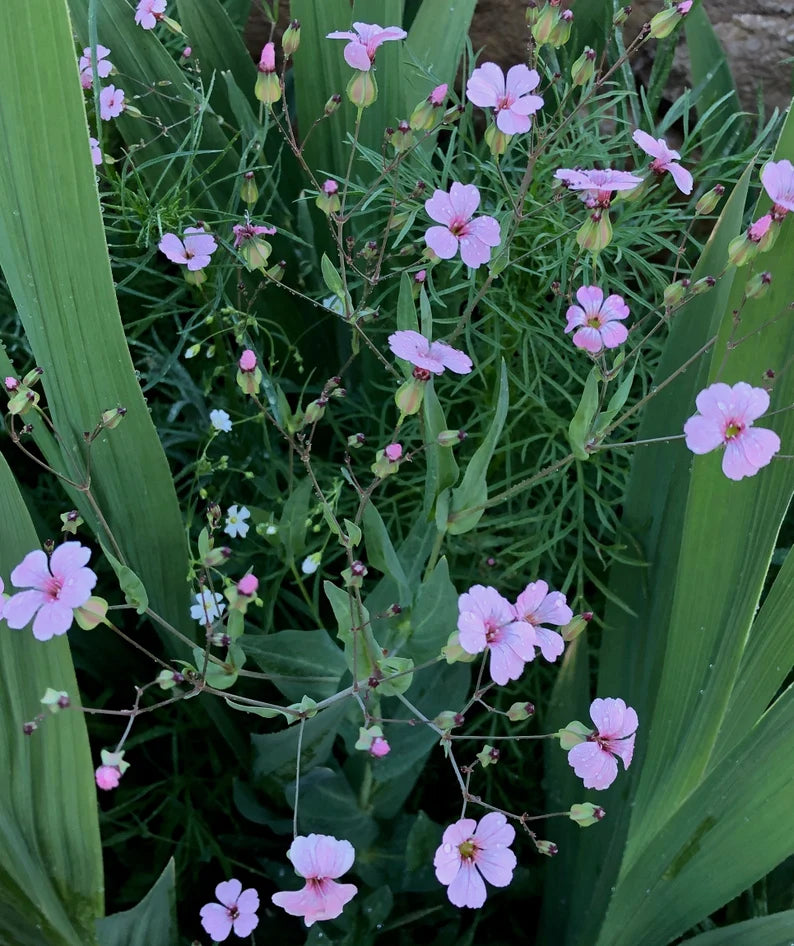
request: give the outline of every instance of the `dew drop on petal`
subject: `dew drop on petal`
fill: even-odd
[[[449,843],[443,845],[443,850],[445,854],[449,854],[452,853],[453,849],[453,845]]]

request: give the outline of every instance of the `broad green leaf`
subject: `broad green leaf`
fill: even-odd
[[[177,941],[175,873],[173,858],[171,859],[149,892],[134,908],[97,920],[97,931],[99,946],[173,946]]]
[[[367,554],[367,561],[380,572],[393,578],[397,585],[399,593],[399,600],[410,601],[413,593],[383,521],[374,504],[370,501],[365,508],[363,520],[365,541]]]
[[[119,581],[119,585],[125,597],[126,603],[135,608],[138,614],[143,614],[148,606],[148,596],[141,580],[132,569],[122,563],[110,553],[108,549],[103,544],[103,553],[111,565]]]
[[[794,929],[794,909],[769,915],[756,917],[749,920],[718,928],[685,940],[681,946],[790,946],[792,933]]]
[[[65,469],[80,480],[85,475],[84,431],[94,429],[103,410],[121,404],[128,412],[118,429],[101,432],[91,448],[91,492],[112,534],[111,540],[96,513],[86,518],[102,540],[108,539],[115,555],[142,577],[154,608],[175,626],[187,626],[187,547],[169,468],[135,375],[118,312],[94,174],[69,18],[63,0],[43,0],[34,6],[21,0],[9,0],[5,13],[17,26],[0,34],[1,135],[6,144],[0,154],[0,262],[37,364],[44,369],[43,383],[52,420],[61,438]],[[48,69],[25,73],[25,65],[43,56]]]
[[[436,565],[433,571],[420,587],[411,613],[411,634],[406,648],[415,662],[420,664],[439,655],[442,647],[446,644],[450,634],[456,629],[458,593],[450,579],[447,559],[443,556]]]
[[[426,451],[427,463],[425,498],[426,510],[428,514],[437,496],[444,490],[454,486],[458,479],[459,469],[454,453],[455,448],[443,447],[437,442],[438,435],[441,431],[449,429],[447,423],[443,408],[435,391],[432,379],[426,383],[423,401],[423,412],[427,441]]]
[[[48,686],[68,693],[73,703],[79,704],[79,694],[66,635],[44,642],[34,640],[30,627],[13,631],[0,619],[0,757],[5,763],[0,771],[0,848],[3,854],[0,870],[0,942],[23,946],[87,946],[94,944],[94,920],[103,913],[104,883],[92,761],[83,714],[77,710],[64,711],[48,720],[29,736],[24,734],[21,727],[41,711],[40,700]],[[0,454],[0,518],[3,540],[0,544],[0,574],[6,583],[6,592],[13,592],[7,577],[27,553],[41,546],[5,458]]]
[[[300,732],[300,723],[295,723],[287,728],[275,733],[251,735],[251,741],[254,752],[253,771],[254,778],[261,778],[272,775],[281,780],[294,776],[297,757],[297,749]],[[305,773],[328,759],[339,727],[348,707],[347,701],[341,700],[303,723],[303,735],[301,745],[301,772]]]
[[[307,477],[293,489],[284,505],[278,528],[278,536],[286,554],[288,562],[295,561],[305,548],[305,540],[310,501],[312,494],[311,480]]]
[[[312,631],[286,630],[265,636],[251,635],[239,639],[238,643],[268,676],[288,700],[298,701],[305,693],[317,700],[326,699],[338,691],[340,681],[347,668],[343,653],[330,637],[327,631],[321,629]]]
[[[403,91],[403,117],[409,116],[414,107],[427,97],[434,87],[442,82],[453,85],[477,0],[457,0],[453,3],[442,0],[423,0],[410,28],[403,53],[402,85]]]
[[[484,512],[483,507],[488,498],[487,475],[488,468],[505,421],[509,402],[509,394],[506,365],[502,359],[499,381],[495,399],[495,411],[485,438],[472,457],[469,462],[461,484],[453,490],[450,510],[446,531],[453,535],[459,535],[471,531],[478,523]]]
[[[369,677],[375,669],[376,660],[380,655],[378,646],[374,638],[370,622],[370,616],[366,607],[359,608],[352,593],[340,588],[325,580],[323,586],[326,596],[331,604],[338,627],[338,636],[344,645],[344,652],[347,665],[351,672],[359,680]]]
[[[336,295],[339,299],[344,300],[345,296],[345,290],[342,278],[326,254],[323,254],[321,261],[321,268],[324,282],[329,291]]]
[[[593,367],[588,375],[578,407],[570,423],[568,431],[568,440],[575,457],[580,460],[589,460],[589,454],[585,448],[590,438],[592,426],[598,409],[599,399],[598,379],[600,374],[597,367]]]

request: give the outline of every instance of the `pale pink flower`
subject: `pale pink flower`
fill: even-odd
[[[277,227],[260,226],[247,222],[244,224],[233,225],[234,241],[234,247],[237,248],[246,241],[251,240],[260,235],[274,235],[277,231]]]
[[[114,766],[102,765],[95,770],[95,780],[98,787],[103,790],[111,790],[118,787],[122,773],[118,767]]]
[[[764,414],[769,407],[770,399],[766,390],[740,382],[732,386],[722,383],[714,383],[697,394],[696,405],[699,413],[689,418],[684,425],[687,446],[694,454],[704,454],[724,445],[725,449],[722,461],[722,471],[731,480],[740,480],[744,477],[755,475],[761,467],[766,466],[780,449],[780,438],[774,431],[753,427],[753,422]]]
[[[174,233],[165,234],[158,245],[159,250],[165,254],[170,261],[186,266],[189,271],[196,271],[205,268],[210,262],[211,254],[218,248],[214,236],[205,232],[202,228],[188,227],[184,233],[184,242]]]
[[[474,269],[490,260],[490,248],[498,246],[501,241],[499,223],[491,216],[482,216],[472,219],[480,201],[480,193],[475,185],[464,185],[454,181],[448,193],[437,188],[431,198],[425,201],[425,208],[431,219],[443,225],[431,227],[425,232],[425,242],[441,259],[451,259],[460,250],[463,261]]]
[[[458,374],[468,374],[472,369],[472,362],[465,353],[439,341],[431,343],[419,333],[411,330],[400,330],[389,336],[388,341],[391,350],[396,356],[409,362],[415,366],[440,375],[447,369]]]
[[[237,364],[242,372],[251,372],[255,370],[257,365],[257,358],[255,352],[249,349],[243,350],[243,352]]]
[[[434,88],[429,95],[427,101],[434,106],[440,106],[444,104],[448,90],[448,83],[442,83]]]
[[[323,192],[328,195],[333,195],[338,193],[339,187],[338,182],[332,179],[328,179],[323,182],[322,188]]]
[[[166,0],[139,0],[136,10],[134,21],[145,30],[149,30],[154,29],[159,19],[161,19],[166,9]]]
[[[107,121],[111,119],[119,116],[125,107],[124,101],[125,95],[123,89],[116,89],[115,85],[110,85],[103,88],[100,93],[100,116],[103,121]]]
[[[633,132],[633,140],[645,153],[654,158],[650,165],[650,170],[657,175],[668,171],[673,178],[678,189],[687,195],[691,193],[693,186],[693,178],[690,172],[677,163],[680,158],[679,152],[669,148],[663,138],[655,139],[647,133],[638,129]]]
[[[474,70],[467,83],[466,92],[468,99],[474,104],[483,108],[493,108],[496,116],[496,124],[499,130],[508,135],[527,132],[531,124],[530,117],[544,105],[543,97],[528,94],[539,85],[540,79],[538,72],[522,64],[511,67],[506,76],[498,65],[492,62],[486,62]]]
[[[258,69],[261,72],[268,74],[274,73],[276,68],[275,55],[275,46],[273,42],[269,42],[262,48]]]
[[[565,334],[578,329],[573,337],[574,346],[595,354],[605,348],[612,349],[626,341],[628,330],[620,320],[624,319],[631,313],[622,296],[611,295],[604,299],[603,291],[595,286],[584,286],[577,290],[576,297],[580,304],[570,306],[566,312],[567,324]]]
[[[478,585],[471,586],[468,592],[461,595],[458,602],[459,614],[457,625],[460,646],[469,654],[477,654],[486,650],[490,651],[490,676],[496,684],[504,685],[510,680],[518,679],[523,671],[525,663],[534,659],[535,633],[533,626],[517,620],[513,607],[494,587]]]
[[[568,753],[568,761],[577,776],[583,779],[584,788],[607,789],[616,778],[618,770],[616,758],[621,757],[625,769],[629,768],[633,755],[636,731],[638,727],[638,718],[635,710],[627,706],[622,699],[605,698],[593,700],[590,709],[590,716],[596,728],[584,741],[573,746]]]
[[[242,883],[235,878],[218,884],[215,889],[215,895],[218,901],[205,904],[201,909],[200,914],[202,926],[215,942],[224,942],[232,931],[240,938],[249,936],[258,924],[259,897],[255,888],[242,889]]]
[[[326,38],[350,40],[343,53],[346,61],[352,68],[361,71],[369,71],[374,61],[377,48],[385,42],[406,39],[407,33],[399,27],[391,27],[383,28],[376,24],[368,24],[360,22],[353,22],[354,31],[335,31],[327,34]]]
[[[642,183],[642,179],[626,172],[609,169],[600,170],[564,169],[558,169],[555,173],[555,178],[562,181],[570,190],[582,192],[582,198],[588,207],[608,207],[610,203],[612,192],[630,190]]]
[[[2,618],[5,607],[6,602],[6,598],[3,593],[4,591],[4,583],[2,578],[0,578],[0,618]]]
[[[791,161],[783,159],[777,162],[768,162],[761,171],[761,180],[765,190],[780,214],[780,211],[794,211],[794,166]]]
[[[390,462],[396,462],[402,457],[403,449],[401,444],[397,443],[391,443],[384,449],[384,453]]]
[[[498,812],[489,812],[478,823],[473,819],[461,819],[446,828],[442,837],[442,843],[436,851],[434,858],[435,874],[440,883],[448,887],[447,894],[451,903],[458,907],[480,908],[486,900],[486,889],[483,878],[496,887],[505,887],[510,884],[517,861],[510,847],[515,837],[515,831],[504,815]]]
[[[754,243],[759,243],[767,233],[772,225],[773,219],[771,214],[766,214],[750,225],[747,231],[747,238]]]
[[[249,597],[253,596],[257,591],[259,583],[258,579],[254,574],[250,573],[241,578],[237,583],[237,591],[242,595]]]
[[[368,751],[373,757],[380,758],[386,756],[391,750],[390,744],[388,742],[383,736],[376,736],[373,740]]]
[[[687,14],[690,10],[693,4],[694,0],[683,0],[677,5],[676,9],[679,14],[683,15]]]
[[[78,65],[79,67],[81,84],[84,89],[90,88],[93,81],[93,72],[91,54],[91,47],[86,47],[83,51],[83,55],[80,57]],[[97,72],[100,78],[106,78],[111,72],[113,68],[113,64],[106,58],[110,53],[110,49],[100,44],[97,44],[96,51],[96,58]]]
[[[31,589],[13,594],[5,603],[4,616],[9,627],[20,630],[35,617],[32,628],[34,637],[41,642],[65,633],[72,626],[74,610],[87,603],[98,578],[90,568],[85,567],[91,555],[90,549],[75,541],[68,541],[57,547],[49,560],[43,550],[35,550],[27,554],[23,560],[11,573],[11,582],[15,587]]]
[[[99,145],[98,139],[89,136],[89,141],[92,161],[95,166],[101,165],[102,161],[102,154]]]
[[[294,839],[287,854],[297,874],[306,879],[307,883],[301,890],[278,892],[272,896],[272,902],[284,909],[290,915],[303,917],[308,928],[316,922],[334,919],[342,913],[344,906],[357,894],[357,887],[352,884],[338,884],[335,880],[351,869],[356,854],[350,842],[326,835],[311,834],[307,836],[299,836]]]
[[[183,58],[188,58],[191,56],[192,52],[192,47],[188,46],[185,46],[181,54]]]
[[[547,582],[540,580],[533,583],[529,583],[517,599],[514,608],[517,620],[530,625],[534,628],[537,645],[546,661],[554,662],[564,649],[564,641],[559,633],[544,626],[546,624],[561,626],[567,625],[573,619],[573,612],[567,604],[565,595],[558,591],[549,592]]]

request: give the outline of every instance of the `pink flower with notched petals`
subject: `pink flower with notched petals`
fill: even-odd
[[[49,560],[43,550],[35,550],[27,554],[23,560],[11,573],[11,582],[15,587],[28,589],[12,595],[5,603],[4,616],[9,628],[21,629],[35,617],[32,628],[34,637],[44,642],[55,636],[64,634],[72,625],[74,610],[87,603],[98,577],[86,566],[92,552],[78,542],[69,541],[57,547]]]
[[[327,34],[326,38],[350,40],[343,53],[346,61],[352,68],[361,71],[369,71],[374,61],[377,48],[385,42],[406,39],[407,33],[399,27],[391,27],[383,28],[376,24],[369,24],[356,22],[352,24],[355,31],[335,31]]]
[[[496,684],[504,685],[510,680],[518,679],[523,671],[525,663],[534,659],[535,631],[531,625],[518,620],[511,604],[494,588],[489,586],[475,585],[459,597],[458,637],[461,648],[470,654],[477,654],[486,650],[490,651],[490,676]]]
[[[582,192],[582,199],[588,207],[608,207],[610,203],[612,192],[630,190],[642,183],[642,179],[626,172],[609,169],[600,170],[566,169],[558,169],[555,173],[555,178],[563,182],[569,190]]]
[[[299,875],[305,878],[307,882],[301,890],[278,892],[272,896],[272,901],[293,916],[303,916],[307,927],[311,927],[315,922],[333,919],[341,915],[344,907],[357,893],[357,887],[352,884],[339,884],[335,880],[351,869],[356,853],[350,842],[326,835],[311,834],[295,837],[289,849],[287,855]]]
[[[473,220],[473,215],[480,203],[480,193],[476,186],[453,182],[448,193],[437,189],[431,198],[425,201],[425,208],[431,219],[443,225],[431,227],[425,232],[425,242],[441,259],[452,259],[459,249],[464,263],[475,269],[490,260],[491,248],[498,246],[501,241],[499,223],[492,217],[483,215]]]
[[[625,769],[629,768],[633,755],[636,731],[638,727],[638,718],[635,710],[627,706],[622,699],[605,698],[593,700],[590,709],[590,716],[597,729],[568,751],[568,761],[577,776],[583,779],[584,788],[607,789],[617,777],[618,768],[616,758],[621,757]]]
[[[561,626],[567,625],[573,619],[573,612],[567,604],[565,595],[558,591],[549,592],[547,583],[541,580],[533,583],[529,583],[517,599],[514,608],[517,620],[529,624],[534,628],[537,645],[546,661],[554,662],[564,649],[564,641],[559,633],[544,626],[546,624]]]
[[[782,216],[785,212],[794,211],[794,166],[790,160],[783,160],[776,162],[769,161],[761,171],[761,180],[764,188],[778,211],[778,215]]]
[[[139,0],[136,10],[134,21],[145,30],[149,30],[154,29],[157,23],[165,12],[167,4],[165,0]]]
[[[614,294],[604,299],[603,291],[595,286],[584,286],[577,290],[576,296],[580,305],[571,305],[566,312],[567,324],[565,334],[577,329],[573,337],[574,346],[595,354],[605,348],[612,349],[626,341],[628,331],[621,321],[630,315],[630,310],[621,296]]]
[[[396,356],[409,362],[415,366],[437,374],[442,374],[446,368],[458,374],[468,374],[472,369],[471,359],[462,351],[455,349],[443,342],[430,342],[418,332],[407,330],[400,330],[389,336],[388,341],[391,350]]]
[[[530,116],[539,110],[543,105],[544,101],[542,97],[528,94],[539,85],[540,77],[536,70],[531,70],[525,65],[521,64],[511,67],[506,76],[498,65],[492,62],[486,62],[474,70],[467,83],[466,92],[468,99],[474,104],[483,108],[493,108],[496,116],[496,124],[499,130],[508,135],[527,132],[531,124]]]
[[[680,191],[687,195],[691,193],[693,186],[693,178],[690,172],[677,163],[680,158],[679,152],[669,148],[663,138],[655,139],[647,133],[638,129],[633,132],[633,140],[645,153],[654,158],[650,165],[650,169],[654,174],[670,173]]]
[[[755,475],[761,467],[766,466],[780,449],[780,438],[774,431],[753,427],[753,422],[765,413],[770,403],[769,394],[764,389],[753,387],[743,381],[732,386],[722,383],[712,384],[697,395],[696,404],[699,413],[689,418],[684,425],[687,446],[694,454],[704,454],[724,445],[725,449],[722,461],[722,471],[729,479],[736,480]]]
[[[232,879],[218,884],[215,889],[215,896],[219,902],[208,903],[201,908],[200,914],[202,926],[215,942],[224,942],[232,931],[240,938],[249,936],[258,925],[259,896],[255,888],[242,889],[242,883],[238,880]]]
[[[213,236],[205,232],[202,228],[190,227],[185,229],[184,241],[179,239],[176,234],[168,233],[163,236],[158,247],[171,261],[182,265],[186,265],[188,270],[195,271],[205,268],[210,262],[211,255],[217,248],[217,244]]]
[[[113,84],[105,87],[101,90],[99,98],[100,102],[100,116],[103,121],[107,121],[111,119],[119,116],[125,107],[124,101],[125,95],[123,89],[117,89]]]
[[[91,47],[87,47],[83,50],[83,54],[79,60],[80,80],[83,88],[87,89],[91,87],[93,80],[93,73],[91,51]],[[100,44],[97,44],[96,51],[96,58],[97,72],[100,78],[105,78],[109,75],[113,68],[113,64],[106,58],[110,53],[110,49]]]
[[[495,887],[505,887],[510,884],[516,864],[515,854],[509,849],[515,837],[515,831],[504,815],[498,812],[489,812],[478,823],[473,819],[462,819],[446,828],[442,837],[442,843],[436,851],[434,858],[435,874],[440,883],[448,887],[447,894],[451,903],[458,907],[479,908],[485,903],[486,889],[483,878]]]

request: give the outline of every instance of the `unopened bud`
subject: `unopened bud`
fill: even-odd
[[[476,757],[482,766],[485,767],[495,764],[499,761],[499,750],[488,744],[486,744],[480,752],[476,754]]]
[[[433,721],[438,728],[444,730],[450,730],[458,726],[462,725],[463,719],[459,714],[453,711],[443,711],[437,715]]]
[[[574,13],[568,9],[562,11],[557,22],[550,33],[548,40],[549,44],[556,48],[558,48],[566,44],[570,38]]]
[[[536,848],[539,853],[550,857],[556,855],[558,852],[558,846],[553,842],[547,840],[535,839],[534,841]]]
[[[583,615],[577,615],[566,625],[559,630],[564,642],[569,643],[576,639],[586,628],[589,620]]]
[[[409,150],[412,145],[414,140],[412,128],[408,121],[403,120],[399,122],[397,130],[392,133],[389,140],[392,145],[398,153]]]
[[[771,272],[764,272],[759,274],[755,274],[747,283],[745,289],[745,295],[747,299],[761,298],[767,292],[772,280]]]
[[[719,184],[701,196],[697,202],[695,208],[696,215],[700,215],[711,214],[715,209],[724,193],[725,189],[723,185]]]
[[[324,416],[327,404],[327,399],[323,398],[318,398],[310,403],[305,409],[303,421],[303,426],[307,426],[315,424]]]
[[[743,233],[731,240],[728,247],[728,256],[729,262],[738,267],[743,266],[758,254],[759,250],[758,244],[749,239],[747,233]]]
[[[506,134],[499,129],[495,124],[491,124],[486,130],[484,137],[492,155],[497,156],[504,155],[512,138],[512,135]]]
[[[558,8],[547,3],[543,8],[538,11],[533,11],[531,29],[532,36],[536,44],[540,46],[548,42],[552,32],[557,25],[559,21],[560,16]],[[528,10],[527,21],[530,19]]]
[[[620,28],[628,19],[632,11],[632,7],[629,4],[618,11],[613,20],[613,25]]]
[[[36,367],[24,375],[22,382],[25,385],[31,387],[37,383],[43,374],[43,369],[39,367]]]
[[[120,407],[113,409],[104,411],[101,416],[102,426],[107,429],[114,429],[120,424],[127,412],[126,408],[122,407]]]
[[[322,184],[322,189],[315,201],[317,207],[324,213],[329,214],[338,212],[341,208],[341,201],[338,194],[339,186],[335,180],[328,179]]]
[[[605,810],[599,806],[590,803],[572,804],[569,814],[569,818],[583,828],[593,825],[605,817]]]
[[[54,714],[70,706],[70,699],[68,695],[65,691],[58,691],[52,688],[48,687],[40,702],[50,712]]]
[[[425,387],[424,383],[413,378],[402,384],[395,394],[395,403],[402,416],[409,416],[417,413],[421,408]]]
[[[359,449],[366,441],[365,435],[362,433],[355,433],[357,434],[350,435],[347,440],[347,447],[353,449]]]
[[[356,71],[348,83],[346,93],[350,102],[358,108],[365,108],[371,106],[378,98],[378,89],[373,70],[367,71]]]
[[[249,205],[253,205],[257,201],[259,194],[258,188],[254,178],[254,172],[248,171],[243,175],[243,179],[240,188],[240,195],[242,200]]]
[[[699,295],[713,288],[716,284],[716,279],[712,276],[705,276],[695,282],[690,288],[691,295]]]
[[[584,85],[594,77],[595,69],[595,61],[596,55],[594,50],[588,46],[574,62],[571,67],[571,78],[574,86],[580,86]]]
[[[689,280],[679,280],[666,286],[663,292],[663,297],[664,303],[667,308],[671,308],[678,305],[683,299],[686,293],[686,290],[689,284]]]
[[[670,6],[656,14],[650,21],[650,38],[663,39],[670,35],[691,8],[693,0],[682,0],[684,1]]]
[[[328,117],[338,110],[342,100],[342,97],[338,92],[329,98],[324,108],[324,114]]]
[[[437,437],[437,441],[440,446],[447,447],[455,446],[467,438],[467,434],[462,430],[442,430]]]
[[[611,243],[613,232],[608,209],[602,209],[592,213],[578,231],[576,239],[581,249],[588,250],[595,255]]]
[[[516,702],[511,705],[507,711],[507,716],[511,722],[515,722],[524,721],[532,717],[535,713],[535,706],[530,702]]]
[[[300,46],[300,35],[301,25],[298,20],[292,20],[282,36],[282,46],[285,58],[293,56]]]

